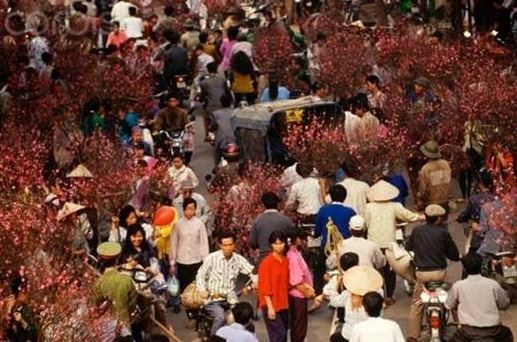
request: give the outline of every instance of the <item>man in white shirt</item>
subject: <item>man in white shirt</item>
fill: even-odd
[[[205,54],[203,45],[200,44],[195,47],[194,53],[197,58],[197,76],[194,82],[198,85],[201,81],[201,79],[206,77],[210,74],[209,73],[207,68],[208,64],[214,62],[214,58],[206,53]]]
[[[391,320],[381,318],[380,316],[383,306],[383,297],[377,292],[369,292],[364,295],[362,302],[365,310],[369,317],[367,320],[358,323],[353,326],[349,342],[374,342],[378,341],[389,342],[406,342],[400,328],[397,323]]]
[[[344,204],[350,207],[355,210],[358,215],[364,216],[367,200],[367,193],[369,189],[369,185],[366,183],[357,179],[358,175],[357,170],[353,166],[348,163],[344,163],[342,166],[345,173],[346,177],[340,184],[346,188],[347,194]]]
[[[310,177],[312,169],[307,165],[298,163],[296,167],[296,171],[302,178],[302,179],[293,184],[286,205],[288,207],[294,207],[298,215],[306,217],[315,216],[318,212],[322,204],[322,194],[320,185],[318,179]]]
[[[124,20],[124,19],[129,17],[129,8],[131,7],[135,7],[130,3],[128,2],[123,0],[119,0],[115,5],[113,5],[111,12],[111,20],[112,22],[116,21],[120,23]]]
[[[368,103],[368,97],[364,94],[360,93],[354,98],[352,106],[353,110],[351,111],[360,119],[357,125],[358,134],[362,144],[365,140],[370,141],[376,139],[379,131],[380,123],[378,119],[371,113]]]
[[[509,308],[510,302],[507,292],[494,280],[481,276],[482,259],[480,255],[476,253],[470,253],[462,258],[462,263],[464,268],[468,274],[467,278],[455,283],[449,292],[447,300],[445,304],[448,309],[457,309],[460,327],[455,334],[452,340],[457,341],[469,341],[481,339],[488,339],[500,342],[509,342],[513,341],[513,336],[511,331],[507,326],[502,326],[499,311]]]
[[[285,189],[287,193],[289,195],[292,185],[299,181],[303,179],[296,171],[297,162],[294,162],[293,164],[284,169],[284,170],[281,176],[280,183]]]
[[[360,121],[360,118],[356,115],[349,111],[345,111],[345,120],[344,124],[345,136],[349,144],[356,144],[356,145],[360,144],[358,129]]]
[[[350,238],[343,240],[338,248],[338,260],[343,255],[348,252],[356,253],[359,257],[359,265],[367,266],[380,269],[386,265],[386,259],[379,247],[375,243],[364,238],[364,232],[365,222],[364,218],[358,215],[354,215],[350,220],[349,226],[351,235],[353,235]],[[327,261],[327,266],[337,266],[337,260],[331,260],[336,257],[331,255]]]
[[[225,310],[230,305],[235,304],[239,301],[236,292],[236,280],[240,273],[252,279],[256,284],[256,276],[252,274],[254,267],[242,256],[234,252],[235,248],[235,237],[231,231],[224,231],[218,236],[217,240],[220,250],[209,254],[204,260],[202,265],[197,273],[196,280],[197,287],[202,297],[207,299],[208,303],[204,307],[207,312],[214,318],[211,332],[213,336],[224,324],[225,318]]]
[[[136,7],[129,7],[128,11],[130,16],[122,20],[121,25],[123,30],[128,38],[139,39],[143,37],[143,20],[137,16],[137,11]]]

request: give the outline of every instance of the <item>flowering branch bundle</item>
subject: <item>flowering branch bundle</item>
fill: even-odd
[[[258,31],[254,45],[254,58],[259,69],[265,72],[275,72],[280,76],[284,76],[287,70],[286,66],[290,64],[291,57],[294,51],[287,33],[282,27],[276,25],[276,26],[265,28]]]
[[[371,137],[362,136],[358,142],[349,142],[345,134],[344,124],[334,122],[330,124],[318,119],[314,119],[303,125],[293,124],[289,126],[283,140],[285,146],[293,158],[299,162],[314,166],[322,176],[333,175],[343,161],[352,164],[358,169],[365,178],[372,179],[374,173],[382,165],[400,160],[409,149],[406,133],[403,128],[398,128],[393,124],[387,122],[387,126],[381,126],[377,136]]]
[[[0,151],[2,151],[0,158],[0,190],[0,204],[18,200],[24,200],[32,193],[42,191],[43,177],[43,172],[47,148],[41,141],[42,138],[36,130],[31,130],[13,123],[5,123],[0,134]]]
[[[221,230],[231,230],[237,235],[239,242],[237,246],[241,249],[238,251],[246,256],[252,256],[252,252],[248,248],[248,243],[250,229],[252,224],[255,219],[263,210],[261,199],[262,193],[266,191],[270,191],[281,195],[282,187],[280,183],[280,168],[269,164],[256,163],[247,165],[246,169],[240,183],[234,185],[229,188],[227,182],[213,189],[212,196],[210,203],[211,209],[216,218],[216,226],[215,235]]]
[[[299,162],[316,167],[321,174],[333,174],[344,158],[345,153],[348,151],[348,147],[343,124],[337,123],[330,125],[323,120],[315,119],[306,124],[290,124],[283,138],[283,142],[292,157]]]
[[[81,154],[80,159],[95,177],[91,180],[81,180],[75,183],[74,190],[85,203],[83,204],[95,205],[114,213],[127,203],[131,197],[132,193],[132,187],[135,181],[135,169],[133,161],[128,156],[121,144],[98,132],[86,140]]]
[[[364,82],[362,72],[367,54],[367,50],[362,36],[358,33],[351,30],[335,33],[327,38],[327,41],[318,56],[319,70],[318,80],[322,83],[330,85],[336,95],[342,97],[346,97],[352,95],[355,90],[353,87],[359,82]]]

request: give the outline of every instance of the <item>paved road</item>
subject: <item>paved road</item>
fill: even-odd
[[[213,165],[212,146],[207,143],[203,142],[203,135],[202,118],[198,117],[195,124],[196,130],[196,147],[191,165],[200,179],[200,192],[206,195],[206,188],[204,185],[204,176],[209,173]],[[410,298],[405,293],[403,287],[402,281],[399,277],[395,295],[397,302],[385,310],[384,317],[395,320],[401,327],[404,334],[407,332],[408,316],[410,302]],[[312,342],[319,341],[328,341],[329,331],[333,312],[326,308],[323,308],[318,311],[310,315],[308,334],[306,341]],[[177,314],[169,314],[170,321],[176,330],[178,336],[185,342],[195,340],[196,335],[193,331],[186,329],[186,318],[184,312]],[[453,221],[457,213],[452,214],[449,220],[449,225],[451,233],[459,248],[463,248],[465,238],[464,237],[462,227]],[[512,328],[514,336],[517,336],[517,306],[513,305],[510,309],[502,313],[503,322]],[[461,272],[459,263],[454,263],[449,266],[448,273],[450,280],[455,281],[460,278]],[[254,325],[256,325],[257,333],[260,341],[267,341],[267,336],[262,319]],[[254,298],[244,298],[252,303]]]

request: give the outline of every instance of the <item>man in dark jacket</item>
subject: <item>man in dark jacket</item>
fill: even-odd
[[[271,250],[269,242],[269,238],[272,233],[276,231],[280,231],[289,234],[294,230],[294,224],[288,217],[278,212],[278,205],[280,200],[276,194],[272,192],[265,192],[261,198],[262,203],[265,207],[265,211],[257,217],[252,226],[250,237],[249,246],[254,249],[259,248],[259,258],[256,267],[258,268],[261,260],[268,255]]]
[[[217,74],[218,63],[212,62],[207,65],[208,76],[200,82],[201,94],[201,99],[204,104],[205,113],[204,114],[204,118],[205,140],[207,140],[209,131],[209,118],[215,111],[222,108],[221,97],[228,92],[225,78]]]
[[[170,81],[174,79],[174,76],[181,75],[189,75],[189,64],[188,55],[186,49],[178,45],[180,37],[176,31],[172,30],[168,30],[163,33],[169,43],[164,49],[163,54],[164,64],[163,75],[166,80]]]
[[[420,301],[420,295],[423,290],[423,286],[426,282],[437,281],[444,281],[446,276],[447,260],[455,261],[459,261],[459,251],[446,227],[442,223],[446,212],[444,208],[436,204],[432,204],[425,207],[426,224],[415,228],[412,233],[406,246],[407,249],[414,252],[413,262],[415,267],[416,284],[413,295],[409,318],[409,324],[408,341],[418,341],[420,334],[420,330],[422,314],[422,304]]]
[[[163,108],[159,113],[153,125],[153,132],[157,132],[161,130],[176,131],[182,131],[189,122],[188,113],[180,107],[180,103],[176,95],[170,93],[167,98],[167,107]]]

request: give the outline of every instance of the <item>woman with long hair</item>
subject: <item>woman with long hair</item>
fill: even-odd
[[[285,86],[280,86],[278,77],[273,76],[269,76],[269,84],[267,88],[263,92],[260,98],[260,102],[269,102],[281,100],[286,100],[290,98],[290,92]]]
[[[136,209],[130,205],[125,205],[120,211],[118,217],[112,217],[111,227],[109,235],[108,241],[120,243],[123,247],[127,236],[127,231],[129,227],[138,223],[139,219]],[[152,236],[153,230],[152,226],[145,224],[141,224],[143,229],[147,240],[152,240]]]
[[[253,63],[244,51],[239,51],[231,58],[231,72],[230,79],[233,93],[234,93],[235,104],[238,105],[241,101],[246,100],[248,104],[253,104],[256,99],[255,79]]]
[[[154,264],[153,257],[155,260],[155,255],[153,249],[150,245],[147,240],[146,233],[141,225],[136,223],[128,227],[127,232],[127,237],[123,245],[122,252],[122,259],[125,263],[128,257],[133,258],[138,264],[144,268],[150,268],[152,261]]]

